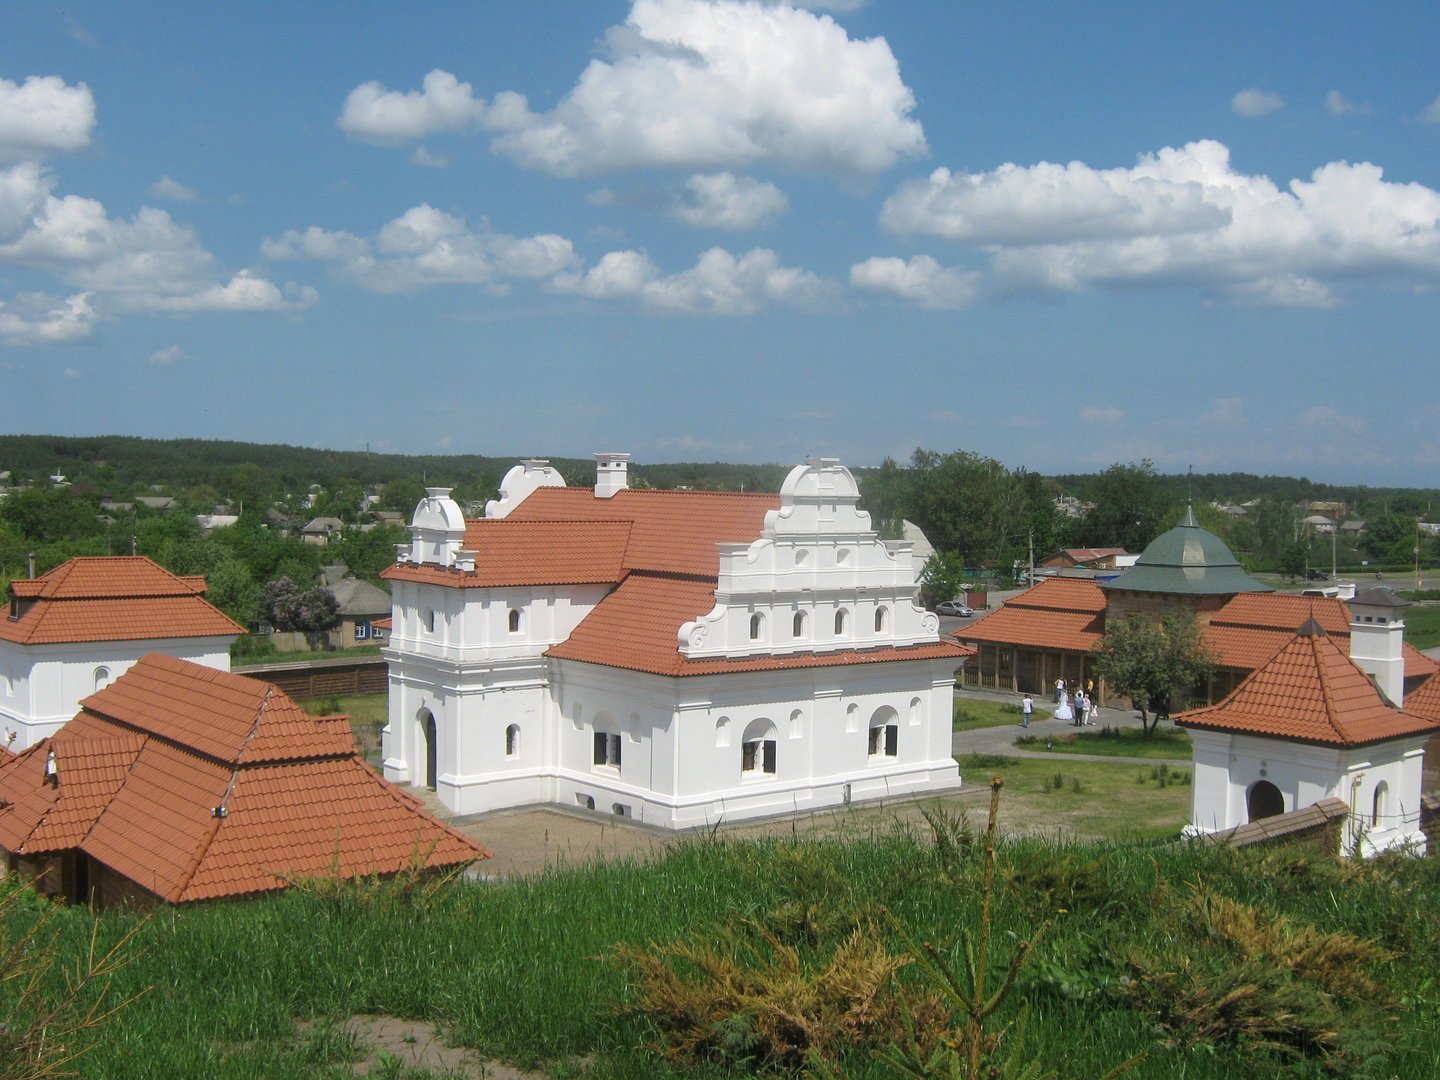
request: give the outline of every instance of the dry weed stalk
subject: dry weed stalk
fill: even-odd
[[[101,950],[98,934],[99,922],[93,922],[87,954],[68,969],[60,968],[59,928],[51,925],[61,908],[49,903],[27,929],[12,939],[8,930],[25,893],[18,887],[7,887],[0,900],[0,997],[6,1005],[6,1020],[0,1024],[0,1080],[41,1080],[74,1074],[68,1068],[92,1045],[87,1037],[149,988],[117,1002],[110,999],[110,983],[115,973],[137,956],[131,945],[149,919],[137,921],[113,945]]]

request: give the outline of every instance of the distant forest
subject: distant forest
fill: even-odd
[[[242,623],[252,621],[261,589],[283,577],[309,585],[323,560],[342,561],[360,577],[377,582],[426,486],[448,487],[475,514],[519,456],[403,455],[223,441],[0,435],[0,485],[11,490],[0,502],[0,585],[34,567],[40,574],[75,555],[145,553],[178,573],[205,574],[213,600]],[[1248,567],[1303,575],[1309,567],[1366,563],[1401,568],[1440,560],[1440,539],[1421,532],[1415,521],[1440,517],[1440,489],[1409,489],[1321,484],[1302,478],[1234,474],[1160,475],[1149,461],[1115,464],[1096,474],[1047,477],[968,451],[917,450],[908,461],[856,469],[864,507],[883,536],[898,538],[906,521],[919,526],[937,552],[921,580],[934,596],[953,597],[962,581],[1010,579],[1016,567],[1063,547],[1118,546],[1135,553],[1179,520],[1191,498],[1203,526],[1219,534]],[[778,492],[789,464],[659,463],[631,461],[631,487]],[[1367,529],[1327,540],[1305,524],[1307,500],[1345,503],[1344,517],[1365,519]],[[324,548],[300,542],[297,527],[320,516],[336,518],[346,527]],[[587,487],[595,481],[591,459],[551,458],[568,484]],[[1055,500],[1063,493],[1093,505],[1081,516],[1066,514]],[[198,515],[235,514],[234,525],[203,530]],[[1241,517],[1211,507],[1211,501],[1255,504]],[[151,507],[138,496],[173,496],[172,508]]]

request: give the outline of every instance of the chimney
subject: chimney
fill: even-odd
[[[628,488],[628,462],[631,456],[627,453],[594,453],[594,457],[597,463],[597,472],[594,493],[597,498],[610,498],[620,491]]]
[[[1372,677],[1383,694],[1397,707],[1402,705],[1404,694],[1404,609],[1411,604],[1386,588],[1373,588],[1357,594],[1349,601],[1351,642],[1350,655],[1355,664]]]

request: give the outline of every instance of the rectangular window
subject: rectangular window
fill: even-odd
[[[369,629],[368,624],[356,622],[354,629],[354,636],[356,640],[364,640],[368,637]]]
[[[593,756],[593,763],[598,766],[608,766],[619,769],[621,765],[621,750],[622,742],[621,735],[596,731],[594,735]]]
[[[868,753],[872,757],[884,756],[893,757],[898,756],[898,725],[893,724],[873,727],[869,731]]]
[[[776,740],[753,740],[742,744],[742,772],[749,773],[761,772],[773,775],[776,771]]]

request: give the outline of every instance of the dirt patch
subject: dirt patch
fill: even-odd
[[[346,1019],[344,1026],[355,1038],[365,1056],[352,1064],[351,1071],[356,1076],[409,1076],[413,1071],[458,1080],[476,1078],[487,1080],[545,1080],[545,1074],[523,1071],[482,1056],[473,1049],[445,1045],[435,1026],[426,1022],[400,1019],[392,1016],[359,1014]]]

